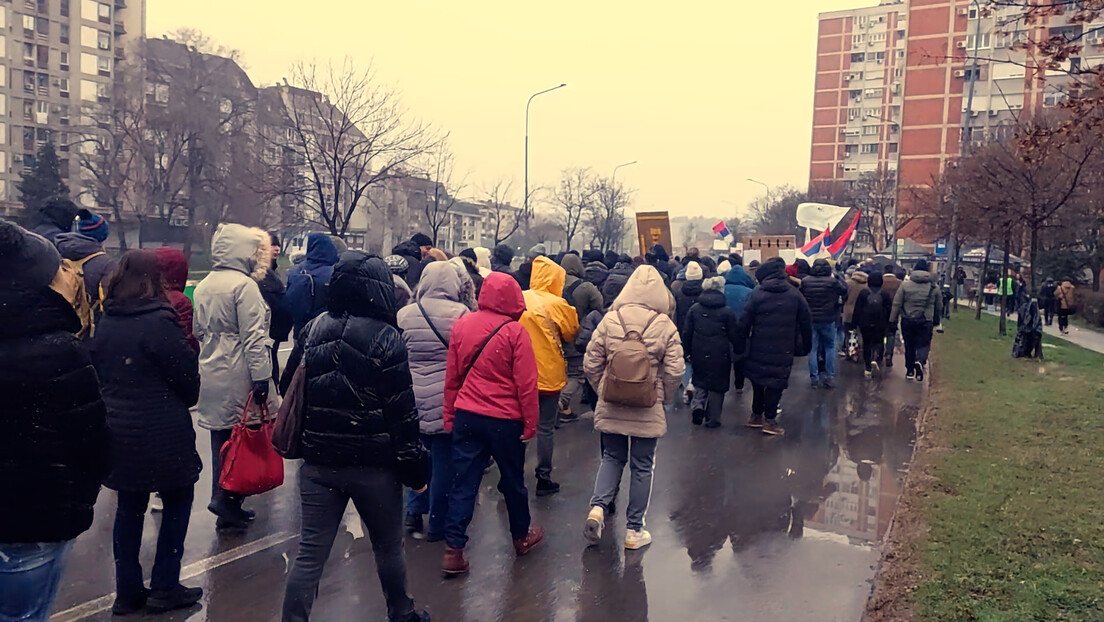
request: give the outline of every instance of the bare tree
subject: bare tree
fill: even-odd
[[[593,173],[587,168],[573,168],[562,171],[560,184],[553,194],[554,212],[554,221],[558,224],[565,236],[566,248],[570,249],[572,241],[576,234],[585,214],[589,213],[597,199],[598,190]]]
[[[912,220],[912,216],[896,214],[897,190],[896,172],[880,166],[876,171],[862,173],[851,185],[849,206],[856,207],[863,215],[856,230],[871,240],[871,244],[875,254],[884,251],[892,244],[897,230]]]
[[[487,215],[489,228],[492,235],[494,245],[501,244],[512,236],[525,225],[528,215],[522,210],[509,204],[512,187],[512,182],[504,179],[498,179],[482,191],[482,204]]]
[[[625,213],[630,201],[631,192],[611,179],[597,178],[592,181],[593,199],[589,202],[586,223],[592,234],[592,244],[596,243],[601,251],[619,250],[628,224]]]
[[[781,235],[794,234],[799,240],[805,231],[798,225],[796,214],[797,206],[808,199],[807,195],[789,186],[783,186],[771,190],[765,198],[757,201],[751,205],[751,225],[757,233],[765,235]]]
[[[426,221],[431,231],[431,237],[436,246],[440,229],[448,220],[450,211],[458,201],[458,196],[466,186],[466,178],[458,178],[455,169],[455,158],[449,147],[446,136],[427,150],[423,169],[432,186],[431,193],[427,193],[424,211]]]
[[[291,68],[292,79],[280,88],[287,131],[280,145],[292,152],[289,166],[294,167],[293,173],[283,177],[294,182],[284,191],[300,203],[304,217],[317,221],[335,235],[344,237],[354,214],[371,188],[391,179],[408,174],[414,167],[414,162],[436,143],[429,128],[421,123],[409,121],[395,90],[379,84],[373,67],[358,69],[348,58],[341,65],[329,63],[321,67],[313,63],[299,63]]]

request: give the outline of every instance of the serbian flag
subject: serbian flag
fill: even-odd
[[[813,238],[800,249],[801,253],[808,257],[814,256],[820,252],[822,248],[826,248],[831,242],[831,229],[826,227],[825,231]]]
[[[841,234],[837,240],[830,242],[825,241],[826,249],[834,258],[841,255],[852,237],[861,217],[861,212],[856,212],[850,223],[847,227]]]
[[[712,227],[712,229],[716,234],[722,238],[726,238],[730,233],[725,223],[722,220]]]

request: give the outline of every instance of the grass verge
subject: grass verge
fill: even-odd
[[[997,318],[985,317],[980,321],[959,313],[935,339],[933,381],[927,413],[905,492],[867,610],[867,621],[897,620],[1000,621],[1049,620],[1104,621],[1104,423],[1100,409],[1104,401],[1104,356],[1059,340],[1044,337],[1046,362],[1011,359],[1012,336],[997,338]]]

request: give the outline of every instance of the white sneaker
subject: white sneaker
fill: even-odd
[[[871,369],[873,373],[876,373],[880,371],[880,366],[878,362],[876,361],[872,361],[871,365]]]
[[[873,376],[873,372],[870,370],[865,370],[864,373],[864,377],[867,379],[871,379]]]
[[[651,534],[645,530],[638,531],[630,529],[626,531],[625,548],[629,550],[635,550],[640,549],[648,545],[652,542]]]
[[[154,493],[150,501],[150,510],[153,512],[159,512],[163,511],[163,503],[160,494]]]
[[[590,544],[598,544],[601,539],[605,517],[603,508],[597,505],[592,507],[585,522],[584,531],[584,535]]]

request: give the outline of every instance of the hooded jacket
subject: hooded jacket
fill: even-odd
[[[599,292],[609,275],[609,269],[603,261],[593,261],[585,265],[584,278],[595,286]]]
[[[327,290],[334,267],[338,260],[338,251],[329,235],[315,232],[308,235],[306,256],[304,260],[290,269],[284,296],[284,306],[290,316],[296,333],[300,332],[311,320],[326,310]]]
[[[67,199],[53,200],[46,204],[40,211],[41,220],[39,225],[34,228],[33,232],[56,244],[56,239],[58,235],[72,231],[73,225],[78,216],[79,208]]]
[[[869,288],[859,292],[852,318],[853,324],[861,329],[884,334],[888,330],[890,316],[892,311],[892,299],[883,288]]]
[[[491,271],[509,274],[513,274],[511,267],[513,259],[514,253],[513,249],[507,244],[498,244],[492,251],[490,261]]]
[[[75,335],[82,325],[71,304],[63,296],[48,288],[30,292],[12,287],[0,288],[0,389],[5,397],[2,433],[0,437],[0,507],[0,543],[62,542],[76,537],[90,527],[100,486],[108,471],[110,446],[106,421],[106,411],[95,370],[87,352]]]
[[[726,392],[731,384],[732,353],[737,340],[739,321],[720,290],[711,289],[703,292],[694,306],[690,309],[681,333],[684,350],[692,365],[694,387],[705,391]]]
[[[566,384],[566,363],[562,345],[564,341],[574,341],[579,328],[579,318],[574,308],[562,297],[566,274],[565,270],[547,257],[538,257],[533,262],[533,270],[530,289],[523,292],[526,310],[520,321],[530,335],[538,368],[538,387],[541,392],[552,393],[562,390]]]
[[[850,277],[847,288],[847,297],[843,309],[843,314],[842,319],[845,325],[850,325],[852,322],[852,317],[856,301],[860,293],[867,289],[867,284],[869,276],[867,272],[860,270],[855,270]]]
[[[602,295],[597,287],[585,278],[585,272],[580,257],[569,252],[563,257],[561,265],[566,272],[564,287],[564,298],[575,308],[579,321],[592,311],[601,309],[603,305]]]
[[[605,392],[602,386],[609,357],[625,339],[626,329],[642,330],[651,321],[642,336],[651,359],[656,381],[657,401],[650,407],[639,408],[606,402],[600,397],[595,410],[595,429],[600,432],[645,438],[657,438],[665,435],[667,428],[664,404],[676,392],[685,369],[684,352],[677,328],[668,315],[670,300],[661,276],[653,266],[643,266],[635,270],[607,313],[598,325],[588,346],[584,360],[584,372],[592,386],[597,387],[599,397]]]
[[[893,273],[885,273],[883,276],[883,281],[882,290],[892,302],[901,284],[901,280]]]
[[[699,302],[699,298],[703,292],[703,280],[691,280],[689,281],[683,281],[681,287],[672,292],[676,302],[676,325],[681,331],[685,325],[685,323],[688,313],[695,303]]]
[[[812,326],[809,308],[802,294],[789,283],[784,262],[776,258],[764,262],[757,271],[758,286],[749,299],[743,315],[740,319],[737,351],[743,354],[745,375],[753,384],[775,389],[786,389],[793,365],[794,356],[807,356],[812,344]]]
[[[62,258],[77,262],[87,260],[82,264],[82,269],[86,292],[92,301],[99,301],[101,297],[101,285],[105,284],[106,277],[113,271],[116,265],[116,261],[106,254],[101,243],[93,238],[77,233],[62,233],[55,236],[54,241]]]
[[[187,281],[188,271],[187,260],[182,251],[171,247],[161,247],[154,251],[166,285],[166,295],[170,304],[177,315],[178,321],[188,344],[197,354],[201,348],[193,333],[193,304],[184,293]]]
[[[742,266],[732,266],[724,276],[725,280],[724,293],[728,307],[732,310],[737,320],[742,315],[747,302],[756,286],[755,282],[746,272]]]
[[[1065,280],[1055,289],[1055,297],[1059,310],[1072,310],[1075,306],[1075,300],[1074,295],[1075,287],[1069,280]]]
[[[199,426],[213,430],[230,429],[240,421],[245,403],[255,382],[269,381],[272,377],[270,327],[270,311],[261,294],[258,283],[266,275],[271,259],[270,236],[264,230],[223,222],[216,230],[211,244],[212,270],[197,286],[194,293],[194,334],[200,345],[200,362],[201,390],[198,404]],[[270,413],[276,413],[276,390],[269,390],[269,407]]]
[[[481,277],[485,279],[487,275],[491,273],[491,250],[484,247],[475,247],[474,252],[476,255],[476,266]]]
[[[439,434],[444,432],[443,411],[446,369],[450,336],[456,322],[471,311],[461,300],[462,282],[457,270],[449,263],[435,262],[425,267],[415,296],[417,302],[398,310],[398,325],[402,333],[402,340],[407,352],[415,399],[417,405],[421,434]]]
[[[912,322],[935,322],[937,318],[941,317],[942,309],[942,293],[937,285],[933,281],[930,272],[922,270],[914,270],[900,286],[894,298],[890,320],[890,324],[896,325],[899,319],[906,319]]]
[[[299,336],[285,374],[293,374],[299,364],[306,365],[305,406],[302,428],[302,457],[309,464],[331,467],[371,467],[394,468],[400,482],[417,490],[427,482],[428,458],[419,438],[419,425],[406,349],[397,328],[393,278],[382,260],[359,251],[348,251],[335,267],[329,290],[328,310],[309,324],[304,334]]]
[[[525,302],[519,286],[509,274],[492,273],[485,279],[479,299],[479,311],[466,315],[455,323],[450,334],[443,411],[445,432],[451,432],[456,409],[483,416],[523,422],[523,438],[528,439],[535,437],[538,417],[538,378],[537,363],[529,333],[518,321],[525,312]],[[501,326],[500,330],[488,342],[476,358],[477,350],[490,334]],[[464,369],[470,366],[467,377],[460,376]]]
[[[193,485],[198,479],[202,464],[196,449],[196,435],[189,410],[198,400],[200,385],[197,354],[187,343],[178,326],[178,316],[167,301],[158,299],[132,300],[109,300],[105,301],[104,316],[91,343],[91,353],[107,408],[107,421],[111,436],[111,472],[105,483],[110,488],[121,491],[148,492],[177,489]]]
[[[395,246],[392,251],[392,254],[401,256],[407,260],[408,267],[403,277],[413,292],[419,281],[424,265],[421,250],[417,243],[412,240],[407,240]]]
[[[819,325],[838,322],[841,317],[841,301],[848,292],[846,287],[835,276],[830,265],[826,259],[816,259],[810,270],[810,274],[801,280],[800,291],[809,306],[812,322]]]

